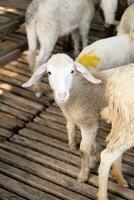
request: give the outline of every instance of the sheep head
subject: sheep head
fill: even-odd
[[[55,54],[50,58],[48,62],[44,64],[37,69],[29,80],[24,85],[23,83],[23,87],[29,87],[31,86],[40,79],[41,79],[44,74],[47,73],[48,73],[49,83],[54,93],[56,100],[60,103],[65,103],[69,99],[70,91],[71,87],[72,89],[73,77],[74,77],[76,72],[78,72],[85,78],[89,81],[95,84],[97,84],[101,82],[101,81],[97,79],[90,74],[89,70],[84,67],[80,64],[76,62],[66,54]]]

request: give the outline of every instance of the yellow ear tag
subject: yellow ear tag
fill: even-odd
[[[100,58],[95,55],[91,54],[86,54],[82,55],[79,59],[78,57],[78,63],[79,63],[86,67],[87,68],[91,68],[89,67],[96,68],[100,61]]]

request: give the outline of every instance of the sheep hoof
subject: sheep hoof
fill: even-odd
[[[70,144],[69,142],[69,149],[72,150],[77,150],[79,148],[79,144],[77,143],[72,143]]]
[[[79,183],[83,183],[87,181],[83,178],[77,178],[77,182]]]
[[[35,95],[38,99],[39,98],[42,96],[42,93],[40,92],[36,92]]]
[[[97,200],[108,200],[108,197],[106,196],[97,194]]]
[[[87,181],[88,180],[88,176],[84,176],[80,173],[77,179],[78,184],[79,183],[83,183]]]
[[[128,188],[129,187],[127,181],[124,179],[123,179],[118,182],[119,186],[126,188]]]

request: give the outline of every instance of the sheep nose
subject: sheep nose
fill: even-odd
[[[67,94],[66,92],[62,93],[58,93],[58,97],[61,98],[65,98]]]

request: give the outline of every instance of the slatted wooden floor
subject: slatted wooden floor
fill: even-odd
[[[30,72],[27,62],[27,52],[24,52],[19,59],[6,65],[0,69],[0,200],[56,200],[60,199],[69,200],[85,200],[96,199],[96,195],[98,190],[97,173],[97,168],[91,172],[88,183],[79,184],[76,180],[80,167],[80,155],[79,151],[70,151],[67,144],[67,135],[65,125],[65,120],[60,110],[55,104],[47,81],[47,77],[44,77],[42,84],[42,89],[44,89],[44,95],[39,99],[35,97],[31,88],[26,90],[26,89],[21,88],[22,83],[26,82],[30,76]],[[125,189],[118,186],[111,177],[109,182],[108,189],[110,200],[134,200],[134,150],[132,149],[123,156],[123,172],[129,183],[129,188]],[[99,38],[104,37],[104,31],[99,21],[99,24],[93,23],[91,32],[90,41],[91,42]],[[98,140],[101,147],[105,146],[104,138],[109,131],[110,127],[101,122],[101,127],[99,131],[99,136]],[[63,52],[62,43],[60,40],[54,51],[56,52]],[[78,140],[80,139],[78,131]]]

